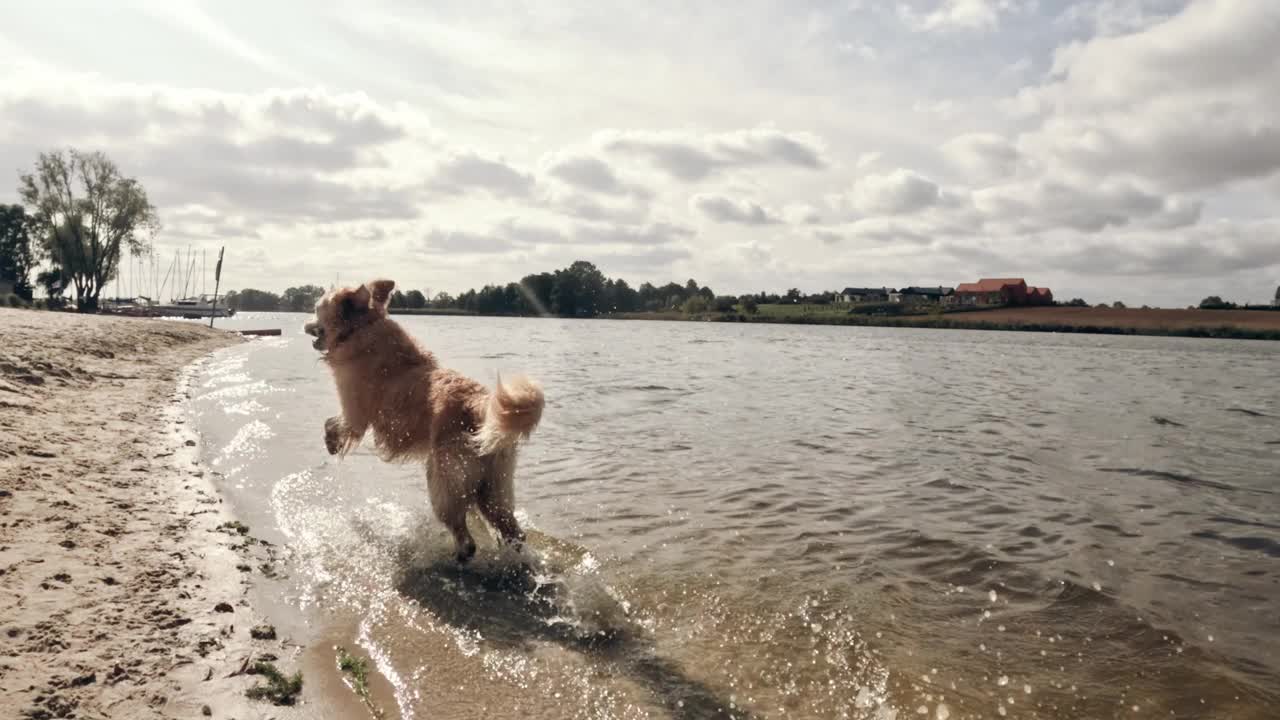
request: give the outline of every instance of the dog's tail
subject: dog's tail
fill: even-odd
[[[525,377],[517,377],[504,385],[499,376],[496,386],[488,399],[482,424],[475,437],[478,451],[481,455],[488,455],[500,450],[514,447],[520,440],[527,439],[539,424],[545,403],[543,392],[537,383]]]

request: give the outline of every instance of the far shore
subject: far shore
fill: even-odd
[[[753,313],[740,312],[688,314],[678,311],[601,314],[597,319],[697,322],[724,322],[950,329],[1122,335],[1172,336],[1229,339],[1280,340],[1280,310],[1215,310],[1052,306],[1042,307],[1010,307],[894,315],[857,314],[840,307],[814,305],[766,306]],[[479,317],[483,315],[459,310],[419,310],[391,309],[392,315],[453,315]]]
[[[686,313],[678,310],[617,313],[605,313],[589,318],[478,313],[473,311],[451,308],[391,308],[390,314],[400,316],[474,317],[525,317],[529,318],[631,320],[686,322],[722,322],[904,328],[954,329],[996,331],[1162,336],[1280,341],[1280,309],[1180,309],[1056,306],[979,308],[964,310],[917,309],[899,314],[878,314],[853,312],[845,305],[762,305],[752,314],[737,308],[727,312]],[[306,314],[298,311],[276,310],[240,310],[246,312]]]

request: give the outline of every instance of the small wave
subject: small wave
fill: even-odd
[[[1241,414],[1252,417],[1269,417],[1267,414],[1257,411],[1249,409],[1236,407],[1226,408],[1226,412],[1232,412]]]
[[[1191,534],[1194,537],[1219,541],[1246,551],[1260,552],[1272,558],[1280,557],[1280,542],[1267,538],[1254,536],[1234,537],[1222,535],[1214,531],[1200,531]]]
[[[1157,425],[1177,427],[1181,428],[1185,427],[1185,425],[1176,421],[1160,416],[1152,416],[1152,421]]]
[[[1205,487],[1232,492],[1241,491],[1242,488],[1227,484],[1173,472],[1140,468],[1117,468],[1105,467],[1097,468],[1099,472],[1125,474],[1137,477],[1147,477],[1165,480],[1181,484]]]

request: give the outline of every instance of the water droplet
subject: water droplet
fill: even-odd
[[[997,682],[999,686],[1003,687],[1009,684],[1009,680],[1008,676],[1003,676],[1003,675],[998,678]]]
[[[1007,710],[1002,703],[998,708],[998,714],[1003,717],[1007,715]]]
[[[945,703],[941,703],[936,707],[935,714],[935,720],[949,720],[950,716],[950,712],[948,707]]]
[[[990,590],[988,595],[990,603],[996,603],[998,600],[998,593],[994,590]]]
[[[1028,684],[1024,684],[1023,689],[1025,694],[1030,695],[1032,692],[1032,687]]]
[[[1107,565],[1111,567],[1115,567],[1115,563],[1114,560],[1107,560]]]
[[[1095,581],[1092,586],[1093,588],[1096,592],[1100,592],[1102,588],[1101,589],[1101,585],[1099,582]]]
[[[1214,636],[1212,635],[1208,635],[1208,641],[1212,643],[1213,641],[1214,643]]]
[[[1003,625],[999,625],[997,629],[998,629],[999,632],[1005,632],[1007,628]]]

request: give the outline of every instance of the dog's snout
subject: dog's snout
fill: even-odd
[[[309,322],[304,325],[304,332],[309,335],[319,337],[321,325],[315,322]]]

